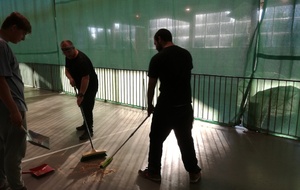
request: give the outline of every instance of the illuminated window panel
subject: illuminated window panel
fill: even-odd
[[[175,44],[180,46],[183,47],[188,47],[190,42],[190,36],[189,38],[190,32],[190,24],[187,22],[178,20],[174,20],[169,18],[162,18],[158,19],[150,20],[149,27],[149,47],[150,49],[154,49],[155,48],[153,44],[153,38],[155,34],[159,29],[164,28],[169,29],[173,36],[173,40]]]

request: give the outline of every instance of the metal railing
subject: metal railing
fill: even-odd
[[[299,128],[300,81],[270,79],[258,78],[252,79],[245,77],[222,76],[199,74],[193,74],[191,82],[192,88],[194,115],[196,119],[225,126],[235,126],[240,124],[249,129],[266,133],[284,136],[290,138],[300,138],[300,132]],[[146,103],[146,94],[148,82],[147,71],[113,69],[105,68],[95,68],[99,82],[99,89],[96,98],[103,101],[116,103],[135,107],[143,109],[147,107]],[[20,65],[24,83],[29,86],[56,91],[74,94],[73,90],[64,74],[64,66],[27,63]],[[158,88],[156,88],[155,96],[157,97],[159,93]]]
[[[288,80],[266,79],[260,78],[256,78],[258,79],[253,79],[250,92],[250,96],[249,101],[245,110],[245,121],[247,124],[247,128],[252,129],[271,134],[289,137],[298,139],[300,136],[299,126],[300,110],[299,108],[300,104],[300,81]]]

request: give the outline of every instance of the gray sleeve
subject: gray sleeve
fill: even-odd
[[[12,70],[10,66],[9,56],[10,58],[11,54],[10,56],[10,50],[6,42],[1,39],[0,40],[0,76],[12,76]]]

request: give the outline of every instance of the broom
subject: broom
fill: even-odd
[[[88,132],[88,135],[92,150],[83,154],[82,155],[81,159],[80,161],[82,162],[92,159],[105,157],[106,155],[106,151],[104,150],[100,151],[95,149],[92,141],[90,132],[83,109],[82,109],[81,105],[79,106],[83,117],[87,132]],[[77,91],[75,87],[74,88],[74,89],[77,97]]]
[[[148,115],[142,122],[133,132],[121,146],[114,152],[112,156],[108,158],[104,161],[101,163],[100,168],[104,169],[105,168],[112,162],[113,158],[117,153],[125,144],[134,134],[142,125],[148,118],[150,116]]]

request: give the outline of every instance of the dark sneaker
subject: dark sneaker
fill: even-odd
[[[85,131],[79,138],[79,140],[85,140],[89,139],[89,135],[87,131]],[[91,137],[93,137],[93,133],[92,132],[90,133]]]
[[[140,176],[144,178],[155,182],[159,182],[160,184],[161,180],[161,175],[159,174],[151,174],[148,169],[144,169],[146,170],[139,170],[138,173]]]
[[[85,130],[86,127],[83,125],[82,126],[76,127],[77,132],[78,131],[82,131]]]
[[[190,181],[190,183],[197,183],[201,178],[201,172],[197,173],[189,173]]]

